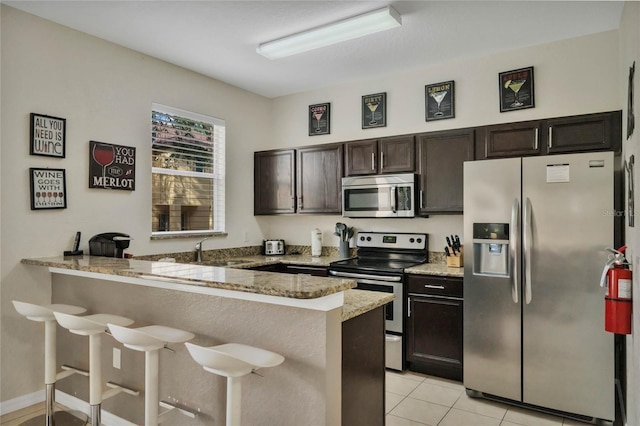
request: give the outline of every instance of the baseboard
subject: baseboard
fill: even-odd
[[[45,394],[43,390],[39,390],[30,394],[25,395],[9,400],[0,403],[0,415],[4,415],[39,403],[43,404],[44,409]],[[56,403],[63,405],[71,410],[82,412],[89,417],[90,415],[90,406],[87,402],[76,397],[65,393],[56,389],[55,394]],[[102,424],[106,426],[136,426],[136,424],[126,420],[105,410],[102,410],[101,417]]]
[[[4,415],[39,403],[44,403],[45,398],[45,394],[44,390],[40,390],[35,392],[15,398],[6,401],[0,402],[0,415]]]

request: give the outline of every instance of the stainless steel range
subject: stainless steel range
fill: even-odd
[[[398,370],[404,370],[403,344],[404,326],[404,310],[405,306],[403,294],[404,277],[404,269],[419,264],[427,262],[428,256],[428,235],[417,233],[401,233],[359,232],[356,238],[357,252],[357,257],[330,263],[329,272],[331,276],[357,279],[357,289],[393,293],[395,297],[394,301],[387,304],[385,308],[386,322],[386,367]]]

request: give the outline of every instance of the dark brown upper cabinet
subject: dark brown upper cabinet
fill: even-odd
[[[530,121],[528,122],[522,122],[487,126],[483,129],[484,137],[484,158],[499,158],[538,155],[542,152],[542,145],[541,141],[542,131],[542,121]]]
[[[345,143],[346,176],[398,173],[412,172],[415,171],[415,143],[413,135],[403,135],[378,139],[372,139],[353,141]]]
[[[463,213],[463,162],[474,160],[475,138],[475,129],[463,129],[449,131],[435,132],[417,135],[416,139],[417,151],[417,171],[420,175],[420,187],[419,208],[420,214],[425,215],[437,213]]]
[[[611,113],[602,113],[546,120],[545,125],[546,146],[548,154],[600,150],[611,150],[618,151],[620,147],[621,133],[621,110]]]
[[[344,148],[342,144],[328,144],[301,148],[297,148],[297,201],[298,213],[333,213],[338,214],[342,212],[342,202],[341,179],[343,175]]]
[[[295,213],[296,209],[295,182],[295,149],[264,151],[254,153],[254,215],[282,214],[287,213]]]

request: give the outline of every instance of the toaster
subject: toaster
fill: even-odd
[[[285,244],[284,240],[280,239],[278,240],[263,240],[263,255],[285,255]]]

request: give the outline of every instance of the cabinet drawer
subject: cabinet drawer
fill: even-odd
[[[433,276],[408,275],[408,285],[407,289],[408,293],[419,294],[423,294],[463,298],[463,280],[460,278],[456,278]]]

